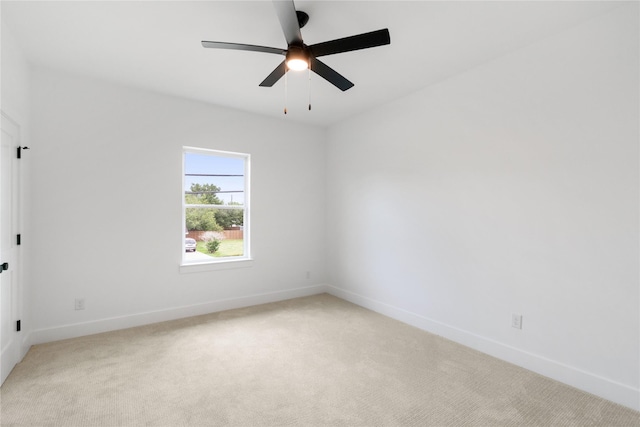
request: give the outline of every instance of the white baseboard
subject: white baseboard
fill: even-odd
[[[328,284],[327,292],[332,295],[426,331],[440,336],[555,380],[635,410],[640,410],[640,390],[558,362],[516,348],[442,323],[425,317]]]
[[[31,342],[32,336],[31,331],[25,331],[25,334],[22,340],[21,347],[20,362],[25,357],[32,344]]]
[[[15,351],[12,346],[8,346],[0,350],[0,364],[2,365],[0,369],[0,385],[3,384],[6,379],[14,367],[13,363],[20,363],[30,348],[30,333],[24,331],[18,334],[16,338],[18,349],[18,357],[17,362],[14,356],[6,353],[9,351]]]
[[[33,345],[66,339],[123,329],[155,323],[217,312],[232,309],[245,307],[323,293],[328,290],[325,284],[252,295],[242,297],[220,300],[199,304],[136,314],[48,328],[33,330],[29,336],[30,344]]]

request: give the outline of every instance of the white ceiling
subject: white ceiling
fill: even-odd
[[[310,14],[309,23],[301,30],[305,43],[311,44],[384,28],[391,32],[391,45],[323,57],[323,61],[356,84],[352,89],[343,93],[316,75],[311,78],[311,111],[307,111],[308,76],[305,72],[288,74],[288,115],[284,116],[284,78],[270,89],[257,86],[282,60],[281,56],[255,52],[203,49],[201,40],[233,42],[287,48],[272,2],[268,1],[11,1],[2,0],[2,19],[31,63],[68,71],[75,74],[102,78],[133,86],[284,119],[325,126],[413,92],[609,11],[621,4],[616,2],[534,1],[296,1],[296,8]]]

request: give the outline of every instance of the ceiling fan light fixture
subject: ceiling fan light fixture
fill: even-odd
[[[286,64],[289,70],[298,71],[305,70],[309,68],[309,57],[307,52],[302,48],[295,46],[290,46],[286,55]]]
[[[291,59],[287,61],[287,65],[290,70],[297,71],[308,69],[308,62],[304,59]]]

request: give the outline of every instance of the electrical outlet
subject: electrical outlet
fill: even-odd
[[[518,329],[522,329],[522,316],[523,315],[519,314],[512,313],[511,326],[514,328]]]
[[[84,310],[85,308],[85,299],[83,298],[76,298],[75,301],[75,310]]]

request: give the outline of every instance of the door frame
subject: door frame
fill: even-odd
[[[0,111],[1,121],[0,128],[14,137],[9,152],[11,164],[11,199],[9,200],[11,212],[11,223],[9,233],[10,248],[1,248],[2,242],[0,238],[0,252],[4,257],[8,252],[10,260],[0,260],[0,262],[10,262],[9,269],[14,288],[11,293],[12,318],[8,320],[10,325],[0,325],[0,333],[4,330],[10,330],[13,336],[7,348],[0,348],[2,355],[2,368],[0,374],[0,384],[5,380],[15,365],[21,361],[25,353],[24,349],[23,334],[17,331],[17,321],[21,319],[22,315],[23,288],[22,283],[22,264],[20,247],[15,240],[21,228],[21,176],[20,163],[17,157],[17,149],[21,144],[21,125],[3,111]],[[0,150],[0,162],[4,161]],[[4,200],[0,197],[0,207]],[[3,217],[0,221],[7,221]],[[0,275],[0,280],[4,279]],[[0,208],[0,216],[2,211]]]

